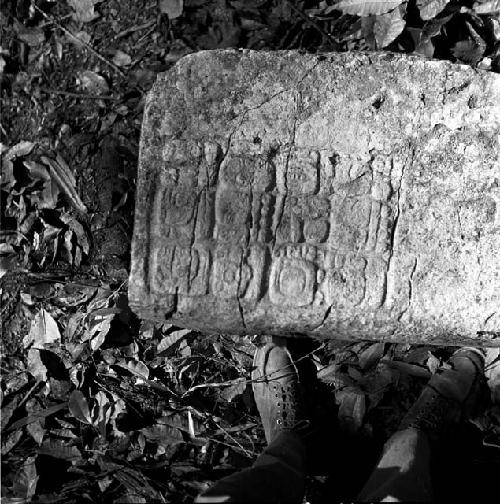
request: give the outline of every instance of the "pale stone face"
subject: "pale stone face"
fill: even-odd
[[[385,54],[328,54],[319,57],[292,52],[208,51],[185,57],[158,81],[148,97],[142,133],[131,274],[129,285],[130,304],[140,316],[212,332],[293,334],[354,339],[360,338],[425,343],[500,344],[500,76],[449,63]],[[207,91],[200,96],[195,91],[200,84]]]

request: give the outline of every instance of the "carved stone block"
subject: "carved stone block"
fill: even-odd
[[[302,334],[323,338],[364,339],[443,344],[500,345],[500,76],[458,65],[392,54],[348,54],[305,55],[294,52],[209,51],[187,56],[159,79],[147,97],[141,141],[129,294],[131,307],[143,318],[162,320],[208,332]]]

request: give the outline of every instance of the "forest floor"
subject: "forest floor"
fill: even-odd
[[[145,95],[159,73],[170,69],[182,56],[203,49],[242,47],[257,49],[299,49],[304,51],[387,50],[432,56],[492,71],[500,71],[500,2],[424,2],[427,14],[417,8],[422,2],[393,1],[392,12],[360,17],[334,8],[334,1],[218,0],[83,0],[47,1],[14,0],[2,2],[0,64],[2,93],[1,146],[2,160],[0,254],[2,338],[1,389],[2,413],[2,498],[7,502],[188,502],[216,479],[250,464],[266,445],[249,379],[257,337],[203,334],[165,324],[159,327],[140,320],[128,308],[127,291],[138,148]],[[325,343],[302,342],[318,369],[317,392],[328,428],[309,481],[306,500],[315,503],[353,499],[374,464],[382,447],[431,375],[443,367],[455,348],[366,342],[349,343],[333,341]],[[449,448],[450,464],[439,484],[449,495],[487,497],[500,470],[500,407],[497,403],[473,420]],[[498,350],[490,351],[490,362],[498,358]],[[467,481],[465,490],[456,482]]]

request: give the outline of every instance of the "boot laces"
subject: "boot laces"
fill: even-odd
[[[297,384],[293,383],[289,383],[284,385],[275,382],[272,386],[272,390],[277,411],[276,418],[276,424],[281,429],[295,429],[309,423],[306,419],[301,407],[301,399],[299,390]]]

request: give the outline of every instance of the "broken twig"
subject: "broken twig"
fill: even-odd
[[[99,59],[111,68],[122,77],[126,77],[125,73],[120,70],[120,68],[115,65],[110,61],[103,56],[97,51],[89,44],[81,39],[75,35],[69,30],[62,25],[54,18],[50,15],[45,13],[42,9],[35,5],[33,5],[34,9],[38,12],[47,20],[51,21],[56,27],[60,29],[66,34],[81,44],[91,52]]]

